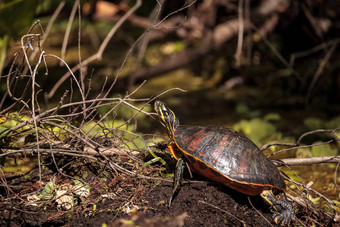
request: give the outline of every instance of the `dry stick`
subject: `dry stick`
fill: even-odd
[[[336,45],[340,42],[340,38],[338,38],[325,42],[310,49],[305,51],[293,53],[290,58],[290,66],[293,67],[294,63],[297,58],[300,58],[305,57],[321,50],[325,49],[329,46],[332,45]]]
[[[27,53],[24,51],[24,55],[28,68],[29,68],[32,80],[32,94],[31,98],[32,116],[33,122],[35,127],[36,141],[39,143],[39,136],[38,132],[36,116],[35,111],[35,79],[37,72],[38,67],[40,64],[44,55],[44,51],[42,52],[41,53],[38,61],[34,69],[34,73],[32,70],[30,63],[28,59]],[[42,187],[41,183],[42,181],[40,157],[39,144],[38,145],[37,143],[38,156],[38,160],[39,176],[40,181],[39,182],[40,187]],[[23,50],[24,50],[24,38],[28,36],[29,35],[26,35],[21,38],[21,43]],[[35,35],[38,36],[39,38],[39,35]]]
[[[67,149],[61,149],[55,148],[49,149],[51,148],[46,149],[44,148],[40,148],[40,153],[43,154],[54,154],[70,156],[88,158],[86,159],[98,160],[92,153],[88,154],[83,154],[85,153],[79,152],[71,151]],[[8,152],[5,153],[0,154],[0,157],[7,156],[9,157],[14,156],[25,154],[32,154],[36,152],[35,146],[34,148],[21,148],[17,150],[13,151],[9,151],[7,150],[15,149],[13,148],[7,149],[3,149]],[[97,154],[98,156],[98,151]]]
[[[202,200],[198,200],[198,202],[209,206],[213,208],[223,212],[237,220],[243,224],[243,226],[247,226],[243,220],[241,220],[229,212],[218,207],[212,204],[206,202]]]
[[[2,169],[3,168],[0,168],[1,174],[1,180],[3,183],[3,185],[6,189],[8,196],[10,191],[14,196],[14,198],[21,200],[23,202],[25,202],[25,200],[20,197],[17,193],[15,193],[7,183],[6,177],[4,177],[5,175]]]
[[[114,111],[116,107],[117,107],[122,103],[128,103],[125,100],[127,99],[137,91],[139,90],[139,88],[145,83],[142,83],[142,85],[136,88],[135,91],[134,91],[130,94],[128,94],[119,102],[112,108],[107,112],[104,115],[104,116],[99,119],[90,130],[86,134],[90,133],[97,125],[101,122],[110,114]],[[132,106],[130,103],[129,106]],[[124,125],[127,123],[122,124]],[[106,93],[105,97],[107,95]],[[119,128],[118,126],[117,128]]]
[[[1,114],[7,113],[17,105],[20,103],[21,103],[29,109],[28,105],[23,100],[25,96],[29,86],[29,80],[25,87],[21,95],[21,97],[17,98],[12,94],[10,90],[11,84],[13,82],[10,82],[10,75],[12,71],[19,54],[17,51],[15,54],[15,57],[12,63],[7,79],[6,83],[7,89],[1,101],[0,107],[2,107],[4,100],[5,102],[5,96],[6,98],[7,94],[11,97],[10,98],[14,100],[15,102],[8,107],[0,111],[0,115]],[[16,81],[15,84],[17,81],[16,79]]]
[[[93,141],[85,135],[86,138],[83,138],[83,137],[76,134],[72,131],[67,128],[61,126],[53,122],[49,121],[44,121],[47,123],[51,125],[52,125],[63,128],[64,130],[73,135],[83,142],[83,143],[88,145],[89,147],[98,151],[98,154],[106,160],[108,161],[112,169],[117,173],[117,169],[118,170],[123,173],[132,176],[134,176],[145,179],[152,179],[154,180],[155,178],[150,177],[139,174],[135,172],[133,172],[122,167],[110,160],[107,156],[103,155],[103,153],[97,149],[96,148],[96,147],[100,147],[101,145]],[[72,125],[68,125],[71,126],[72,128]],[[92,145],[95,144],[96,146]],[[89,142],[91,141],[92,143]]]
[[[50,109],[38,115],[36,115],[36,120],[45,120],[51,117],[48,116],[50,115],[54,115],[56,116],[51,116],[52,118],[65,117],[77,116],[78,115],[82,113],[78,113],[63,115],[55,115],[58,110],[61,109],[77,105],[81,105],[82,103],[83,102],[78,102],[70,103],[62,105],[61,106],[62,102],[59,102],[58,106]],[[118,98],[101,98],[103,99],[99,99],[85,100],[85,103],[92,103],[97,101],[104,102],[102,101],[107,101],[111,102],[114,101],[120,103],[122,103],[127,106],[147,115],[149,115],[149,113],[142,110],[125,101],[124,99]],[[31,119],[24,121],[17,125],[9,129],[12,131],[14,131],[18,129],[28,125],[32,123],[33,119],[31,117]],[[165,91],[160,94],[154,98],[149,101],[152,101],[158,98],[158,96],[164,95],[164,94],[173,90],[178,90],[184,92],[186,91],[178,88],[173,88]],[[128,99],[131,101],[145,101],[147,100],[141,99]],[[110,103],[106,103],[108,104],[103,104],[99,106],[98,107],[108,105],[113,105]]]
[[[101,120],[102,122],[103,120],[104,119],[116,109],[123,101],[124,100],[121,100],[113,106],[110,110],[105,113],[103,117],[102,117],[90,128],[86,134],[87,136],[99,123],[100,125]],[[124,99],[127,97],[122,98]]]
[[[269,225],[273,227],[273,226],[267,218],[263,216],[263,214],[256,209],[252,203],[248,195],[247,199],[248,198],[249,203],[256,212],[266,221]]]
[[[66,131],[70,134],[72,135],[81,141],[88,146],[93,149],[97,149],[95,148],[100,147],[102,146],[98,143],[94,141],[81,131],[79,130],[77,131],[82,133],[82,135],[77,134],[71,130],[56,123],[49,120],[43,120],[40,122],[45,123],[52,125],[56,127],[58,127]],[[79,129],[77,127],[72,125],[67,121],[63,121],[63,123],[64,123],[71,128],[72,128],[75,130]]]
[[[129,97],[131,96],[135,93],[143,86],[146,81],[144,81],[144,82],[139,85],[141,86],[139,86],[132,92],[128,95],[125,97]],[[147,105],[147,103],[141,108],[137,110],[139,111],[127,120],[128,121],[132,119],[134,117],[139,113],[141,112],[143,108]],[[134,107],[133,105],[123,100],[123,103],[129,107],[132,108]],[[116,127],[117,129],[124,125],[123,123],[121,126]],[[149,113],[145,114],[148,115],[149,115]],[[135,109],[137,108],[133,108]]]
[[[105,106],[111,106],[114,104],[112,103],[102,103],[102,104],[88,107],[87,110],[97,110],[97,108]],[[81,112],[75,112],[77,113],[66,114],[62,114],[55,116],[58,117],[69,117],[78,116],[83,113]],[[123,103],[136,110],[147,115],[150,115],[151,113],[146,112],[130,104],[129,106],[127,102],[123,102]],[[100,101],[102,102],[104,101],[108,101],[105,99],[95,99],[91,101],[94,102]],[[92,102],[86,101],[86,103],[90,103]],[[133,101],[130,99],[128,99],[128,101]],[[144,101],[149,101],[147,100],[141,100]],[[61,107],[63,107],[63,108],[67,105]],[[74,105],[69,105],[72,106]],[[140,101],[139,99],[138,101]]]
[[[80,1],[78,0],[76,0],[78,7],[78,55],[80,71],[80,80],[81,88],[83,93],[85,92],[84,73],[82,69],[81,49],[81,12]],[[79,128],[80,129],[83,124],[86,117],[86,106],[84,101],[85,99],[85,95],[83,99],[83,118]]]
[[[35,80],[38,68],[41,63],[42,59],[44,56],[44,50],[40,55],[39,59],[35,67],[34,71],[32,75],[32,95],[31,99],[32,111],[32,116],[34,124],[35,134],[37,144],[38,158],[39,177],[40,181],[39,182],[40,187],[42,187],[42,181],[41,162],[39,142],[39,138],[38,129],[35,111]]]
[[[150,40],[150,34],[147,34],[141,42],[139,46],[139,49],[136,60],[136,67],[137,69],[139,65],[142,60]],[[152,25],[155,25],[156,23],[159,19],[160,15],[163,10],[162,4],[163,5],[165,0],[156,0],[157,2],[157,4],[152,11],[150,15],[149,21],[149,25],[152,20]],[[147,27],[147,28],[148,29],[150,26]]]
[[[335,128],[337,129],[319,129],[307,132],[300,136],[297,142],[298,146],[300,144],[303,138],[309,135],[316,133],[331,132],[334,137],[334,134],[333,133],[339,130],[340,130],[340,128]]]
[[[334,182],[336,187],[338,188],[338,185],[336,181],[337,181],[337,177],[335,176],[337,176],[337,172],[340,165],[340,162],[339,162],[336,167],[334,175]]]
[[[93,116],[87,121],[93,121],[99,113],[97,112],[98,108],[100,108],[102,102],[98,102],[97,99],[101,96],[104,91],[104,89],[106,85],[108,77],[106,75],[105,80],[103,84],[101,90],[95,99],[97,101],[92,102],[87,108],[88,116]],[[91,81],[89,81],[89,87],[87,92],[87,96],[90,92],[91,88]]]
[[[240,66],[241,62],[241,58],[243,42],[244,30],[244,23],[243,8],[244,2],[245,1],[241,0],[238,3],[238,15],[239,25],[238,34],[237,47],[234,58],[235,58],[236,62],[236,66]]]
[[[118,29],[127,19],[130,16],[140,7],[142,2],[141,0],[137,0],[136,4],[117,22],[107,35],[101,45],[96,54],[93,55],[83,61],[83,65],[86,65],[95,60],[100,60],[102,57],[103,53],[107,46],[109,42]],[[71,74],[70,72],[76,72],[80,67],[79,63],[78,65],[74,66],[71,71],[62,76],[48,94],[47,97],[48,99],[52,97],[60,86]]]
[[[43,34],[42,38],[40,42],[40,47],[42,47],[49,34],[53,24],[60,13],[65,4],[65,1],[62,1],[58,6],[57,8],[51,17],[47,25],[45,32],[43,30],[39,20],[36,22],[40,25],[41,31],[42,29]],[[30,57],[30,60],[33,60],[35,57],[38,51],[39,50],[37,50],[33,52]],[[26,74],[25,69],[23,74]]]
[[[68,23],[66,29],[63,41],[61,52],[61,59],[65,59],[65,55],[67,46],[70,33],[72,27],[72,23],[74,19],[75,14],[78,6],[79,0],[76,0],[74,3],[71,13],[69,17]],[[61,62],[60,60],[59,66],[62,66],[63,64],[62,60]]]
[[[59,168],[59,167],[55,159],[54,153],[51,153],[52,159],[55,166],[58,172],[62,175],[70,179],[77,180],[81,181],[84,185],[85,184],[87,183],[81,178],[77,178],[64,173],[62,170],[62,168]],[[72,162],[70,162],[62,167],[64,168],[70,163]],[[98,159],[95,160],[98,161]]]
[[[312,15],[312,14],[307,8],[305,4],[301,4],[302,11],[303,11],[305,15],[308,20],[310,25],[314,31],[314,32],[318,37],[319,39],[323,39],[322,29],[320,25],[318,25],[318,24]]]
[[[337,131],[340,130],[340,128],[337,128],[333,130],[332,134],[335,139],[339,142],[340,142],[340,139],[336,134]]]
[[[280,153],[291,150],[294,150],[300,148],[307,148],[317,146],[328,144],[332,143],[334,141],[332,140],[328,140],[330,141],[323,142],[316,144],[304,145],[300,145],[289,148],[279,150],[267,156],[268,158],[277,154]]]
[[[48,110],[36,116],[37,119],[40,119],[46,117],[51,114],[58,109],[61,109],[74,106],[76,105],[80,105],[83,103],[81,102],[72,102],[74,103],[63,104],[65,105],[55,107]],[[119,98],[104,98],[100,99],[97,99],[85,100],[85,103],[91,103],[97,101],[114,101],[119,102],[123,99]],[[30,119],[10,128],[11,131],[14,131],[27,125],[32,123],[34,119]],[[140,110],[132,105],[129,105],[129,103],[126,104],[137,110]],[[139,101],[139,99],[130,99],[130,101]],[[141,113],[148,114],[148,113],[144,111],[140,111],[143,112]],[[110,104],[105,104],[108,105],[112,105]],[[173,90],[175,89],[170,89]]]
[[[24,39],[27,37],[31,37],[33,36],[38,37],[41,35],[39,34],[27,34],[21,37],[21,47],[24,51],[24,54],[25,60],[27,64],[27,66],[30,72],[30,75],[33,75],[33,72],[30,64],[30,60],[29,60],[26,52],[25,49]],[[22,73],[25,74],[27,73]]]
[[[281,166],[290,166],[307,165],[327,163],[340,163],[340,155],[336,155],[338,156],[324,156],[320,157],[302,158],[292,158],[277,160],[272,160],[276,166],[280,167]],[[110,148],[100,147],[96,149],[95,147],[91,146],[85,146],[83,151],[87,154],[95,156],[98,155],[98,150],[103,154],[107,156],[120,155],[128,154],[132,152],[126,149],[120,149],[112,147]],[[4,156],[17,154],[23,151],[27,152],[34,148],[9,148],[3,147],[5,148],[2,148],[3,153],[1,155],[0,153],[0,157]],[[69,149],[70,147],[71,146],[67,145],[57,149]],[[11,152],[11,150],[18,150],[15,152]],[[53,145],[58,146],[58,143]],[[40,147],[40,149],[44,149],[41,146]],[[56,127],[59,124],[55,124]],[[59,125],[59,127],[63,127],[61,126]]]
[[[143,108],[148,104],[156,99],[160,96],[161,96],[166,93],[173,90],[179,90],[183,92],[185,92],[186,91],[179,88],[173,88],[165,91],[153,98],[149,100],[148,101],[145,105],[141,108],[140,109],[127,102],[126,103],[123,99],[122,103],[129,107],[134,109],[138,111],[138,112],[131,116],[127,121],[131,120],[132,119],[136,116],[141,112],[147,115],[152,117],[152,113],[148,113],[143,111]],[[134,94],[134,93],[138,91],[138,89],[142,87],[146,81],[145,81],[139,85],[133,92],[128,95],[130,96]],[[125,125],[125,123],[124,123],[119,126],[118,126],[114,129],[119,129],[121,127]],[[130,131],[129,133],[131,133]]]
[[[276,166],[291,166],[308,165],[326,163],[340,163],[340,155],[336,155],[338,156],[325,156],[319,157],[301,158],[291,158],[276,160],[272,160]]]
[[[308,191],[312,191],[314,193],[318,196],[324,199],[328,204],[331,209],[332,209],[333,213],[333,218],[336,213],[335,209],[334,209],[333,205],[336,206],[337,206],[337,204],[331,200],[327,198],[327,197],[315,190],[309,187],[308,187],[305,185],[290,179],[286,177],[285,178],[285,179],[293,183],[294,184],[299,186],[303,188]],[[296,201],[296,199],[292,197],[289,197],[293,200]],[[330,217],[329,213],[325,213],[328,214]],[[302,205],[301,203],[298,204]]]
[[[63,105],[64,99],[65,99],[67,94],[68,94],[68,92],[70,91],[66,90],[63,95],[60,99],[59,103],[58,104],[58,105],[55,110],[51,115],[53,115],[57,114],[57,113],[62,105]]]
[[[10,87],[12,86],[13,80],[10,80],[11,75],[15,64],[14,64],[16,61],[19,55],[19,54],[17,51],[14,56],[15,56],[10,68],[9,71],[6,81],[6,85],[7,87],[6,93],[8,93],[3,96],[7,96],[7,94],[8,94],[10,98],[14,100],[15,102],[14,104],[18,103],[18,99],[12,94]],[[5,100],[4,97],[1,101],[1,106],[2,106]],[[13,74],[17,74],[17,72],[13,72]]]
[[[72,71],[68,65],[64,60],[57,56],[53,54],[46,54],[45,57],[54,57],[58,59],[63,62],[72,76],[74,80],[76,83],[81,95],[83,103],[84,101],[85,103],[85,97],[82,89],[80,85]]]
[[[108,161],[109,161],[110,166],[115,170],[117,169],[121,172],[126,174],[130,176],[134,176],[142,179],[155,180],[168,182],[172,182],[172,180],[162,178],[145,176],[146,175],[139,174],[135,172],[127,170],[113,162],[105,156],[105,152],[97,151],[95,156],[99,156],[102,157]],[[94,160],[99,161],[99,159],[93,155],[89,155],[85,154],[82,152],[70,152],[69,150],[63,149],[46,149],[40,148],[41,153],[44,154],[56,154],[63,155],[86,158]],[[34,153],[36,149],[32,148],[26,149],[20,148],[19,150],[8,152],[9,153],[0,154],[0,157],[5,156],[10,156],[20,154],[27,154]],[[186,180],[182,182],[186,183]],[[191,181],[189,182],[193,182],[195,181]],[[10,148],[13,149],[15,148]]]
[[[246,40],[247,45],[246,46],[247,50],[246,48],[247,53],[246,54],[247,64],[251,64],[252,52],[253,41],[252,36],[252,30],[250,29],[248,29],[247,34],[248,34],[248,38]],[[246,24],[250,24],[250,0],[245,0],[245,18]]]
[[[9,195],[9,191],[12,191],[10,187],[8,185],[7,180],[3,171],[2,166],[0,166],[0,170],[1,174],[0,177],[1,175],[1,180],[3,184],[1,184],[5,187],[7,195]]]
[[[313,90],[316,83],[319,79],[325,68],[330,58],[334,52],[338,44],[336,42],[330,49],[325,56],[321,61],[319,66],[313,78],[309,87],[305,101],[305,106],[308,103],[311,95],[312,90]]]
[[[317,133],[331,133],[336,140],[340,142],[340,140],[335,133],[339,130],[340,130],[340,128],[335,128],[337,129],[319,129],[307,132],[303,134],[299,137],[297,142],[295,144],[293,143],[281,143],[277,142],[271,143],[266,144],[261,147],[260,150],[263,151],[267,149],[272,146],[292,146],[292,148],[290,148],[279,150],[267,156],[270,157],[284,151],[300,148],[310,147],[330,143],[333,141],[331,140],[323,143],[311,145],[300,146],[301,143],[303,138],[309,135]]]
[[[44,35],[44,30],[42,26],[41,25],[40,20],[36,20],[31,26],[27,32],[27,34],[30,34],[36,25],[39,25],[39,27]]]
[[[260,32],[257,33],[261,36],[261,38],[264,42],[270,49],[277,58],[289,71],[293,73],[293,74],[299,81],[303,81],[301,77],[298,73],[297,71],[292,68],[287,60],[281,55],[264,35]],[[259,31],[259,29],[253,24],[251,24],[251,25],[255,31]],[[274,15],[273,18],[277,17],[277,15]]]

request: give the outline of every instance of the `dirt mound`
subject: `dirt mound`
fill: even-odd
[[[224,186],[203,181],[196,181],[183,184],[182,188],[174,200],[170,208],[168,206],[168,200],[171,194],[171,183],[161,183],[156,186],[153,184],[145,184],[141,179],[122,179],[110,189],[105,189],[105,185],[98,182],[94,183],[91,187],[95,189],[88,200],[68,211],[57,210],[55,204],[49,204],[49,206],[39,207],[25,206],[23,202],[18,206],[7,206],[3,203],[0,207],[1,213],[0,225],[6,226],[103,226],[104,222],[108,226],[139,226],[144,227],[179,226],[270,226],[275,225],[272,219],[272,215],[267,207],[259,197],[250,197],[237,192]],[[297,213],[296,225],[302,220],[308,227],[308,213],[302,210]],[[320,218],[319,222],[322,226],[326,226],[330,220],[324,218]],[[110,194],[114,196],[110,198],[101,196]],[[113,193],[111,189],[115,190],[116,194]]]

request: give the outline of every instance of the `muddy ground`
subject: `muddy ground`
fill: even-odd
[[[32,173],[27,177],[20,177],[20,179],[7,179],[7,183],[11,188],[12,192],[2,187],[1,192],[4,202],[0,206],[0,226],[106,226],[142,226],[155,226],[159,227],[166,226],[275,226],[269,209],[259,197],[249,197],[219,184],[209,182],[196,175],[191,179],[184,182],[179,193],[175,198],[170,208],[168,206],[168,200],[171,194],[171,177],[166,181],[147,180],[121,174],[116,175],[109,181],[101,181],[100,174],[88,176],[88,183],[91,188],[91,193],[86,199],[78,200],[76,205],[68,211],[58,208],[54,201],[40,203],[36,206],[28,205],[26,198],[29,194],[38,191],[38,176]],[[313,224],[317,226],[331,226],[336,224],[330,222],[330,218],[324,215],[322,211],[312,212],[294,204],[297,211],[297,217],[293,226],[309,226]],[[56,184],[70,182],[69,178],[56,173]],[[46,182],[52,177],[51,171],[44,171],[42,180]],[[189,177],[186,173],[185,179]],[[8,194],[8,198],[3,197]]]

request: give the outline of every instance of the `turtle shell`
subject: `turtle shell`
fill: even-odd
[[[284,190],[285,186],[284,181],[277,168],[260,150],[250,139],[239,133],[227,128],[212,126],[205,127],[180,125],[176,129],[173,138],[175,144],[173,151],[175,158],[184,155],[192,170],[209,179],[215,181],[222,183],[236,190],[249,195],[259,195],[264,190],[273,189]]]

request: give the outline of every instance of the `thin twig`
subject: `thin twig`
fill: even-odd
[[[238,31],[237,48],[235,54],[236,66],[240,66],[241,62],[241,57],[243,44],[244,28],[244,16],[243,14],[244,0],[239,0],[238,5],[238,13],[239,27]]]
[[[315,86],[315,85],[319,79],[323,72],[326,66],[329,61],[330,58],[334,52],[338,44],[339,43],[335,43],[335,44],[331,46],[330,50],[326,53],[325,57],[322,59],[317,70],[314,75],[309,87],[308,90],[305,100],[305,106],[308,103],[312,92]]]
[[[74,19],[75,13],[76,13],[79,1],[80,0],[76,0],[74,3],[72,10],[70,14],[68,22],[64,36],[61,52],[61,59],[65,59],[65,55],[68,41],[70,33],[72,27],[72,23]],[[59,66],[62,66],[63,64],[63,63],[61,60]]]
[[[250,199],[248,195],[247,199],[248,198],[249,203],[256,212],[266,221],[269,225],[273,227],[273,226],[268,219],[264,217],[262,213],[258,211],[259,210],[255,208]]]
[[[39,142],[39,136],[37,123],[35,109],[35,81],[38,68],[44,56],[44,50],[40,55],[39,59],[34,69],[32,76],[32,95],[31,99],[32,117],[34,125],[36,141],[37,143],[38,161],[39,175],[40,182],[39,180],[40,187],[42,187],[41,183],[42,181],[41,160]]]
[[[226,210],[220,208],[212,204],[206,202],[202,200],[198,200],[198,202],[209,206],[220,211],[221,211],[226,214],[232,217],[238,221],[242,223],[242,225],[246,227],[247,226],[244,221],[238,218],[237,217]]]
[[[45,31],[43,30],[39,20],[38,19],[37,23],[40,27],[42,32],[43,33],[42,38],[39,44],[39,49],[42,47],[49,34],[53,24],[60,13],[65,4],[65,1],[61,1],[51,17],[48,23]],[[38,52],[38,50],[36,50],[31,54],[30,58],[31,62],[33,60]],[[26,74],[26,70],[25,71],[24,69],[23,74]]]
[[[338,156],[325,156],[319,157],[301,158],[291,158],[276,160],[272,160],[276,166],[291,166],[308,165],[326,163],[340,163],[340,155],[336,155]]]
[[[261,147],[260,150],[263,151],[267,149],[272,146],[289,146],[293,147],[291,148],[280,150],[274,153],[269,155],[269,157],[282,152],[285,151],[300,148],[304,147],[308,147],[320,145],[329,143],[334,142],[331,140],[323,143],[311,145],[307,145],[301,146],[301,143],[302,141],[306,136],[318,133],[331,133],[335,139],[339,141],[340,143],[340,139],[337,137],[336,133],[340,128],[335,128],[337,129],[319,129],[307,132],[301,135],[298,139],[296,143],[287,143],[275,142],[266,144]]]

